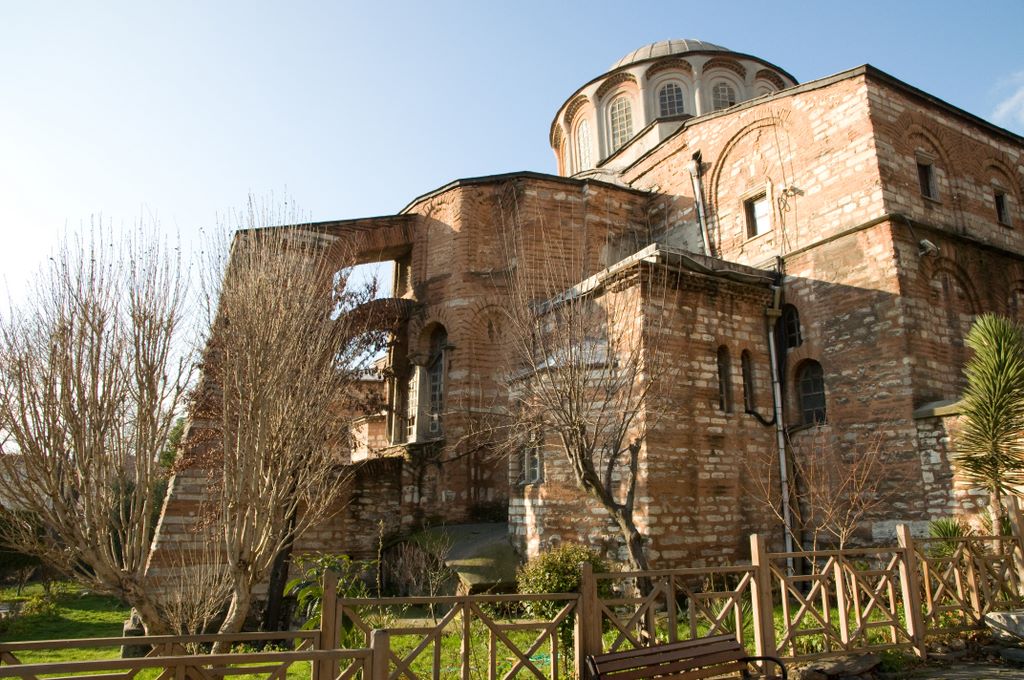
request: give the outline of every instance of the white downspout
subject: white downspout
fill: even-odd
[[[782,408],[782,394],[774,331],[775,323],[781,315],[781,287],[773,285],[772,290],[773,295],[772,304],[766,311],[766,316],[769,321],[767,330],[769,351],[769,357],[773,394],[777,444],[780,475],[782,511],[784,526],[785,553],[793,553],[792,520],[790,509],[790,494],[785,436]],[[787,556],[787,574],[792,575],[794,572],[792,556]]]

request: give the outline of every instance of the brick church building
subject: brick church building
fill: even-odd
[[[640,453],[634,513],[653,567],[743,560],[751,531],[768,532],[780,546],[784,532],[753,487],[794,468],[792,457],[818,441],[828,441],[840,469],[857,451],[880,445],[888,460],[878,490],[889,500],[864,520],[857,541],[890,541],[897,520],[923,531],[930,519],[976,510],[984,501],[954,478],[949,442],[966,354],[963,340],[975,315],[989,311],[1021,318],[1024,309],[1024,139],[866,65],[806,83],[757,57],[696,40],[669,40],[637,49],[570,95],[553,118],[549,136],[558,174],[522,172],[457,180],[414,199],[396,215],[318,223],[308,228],[355,245],[362,263],[394,261],[393,294],[404,311],[375,388],[386,393],[388,408],[355,423],[348,504],[330,524],[303,538],[300,549],[323,548],[365,558],[375,554],[379,522],[394,537],[426,525],[493,521],[527,557],[561,541],[586,541],[618,559],[625,555],[618,531],[600,506],[580,492],[557,439],[549,436],[518,454],[500,455],[472,442],[479,422],[508,409],[507,289],[500,274],[512,266],[500,245],[514,228],[526,245],[513,264],[521,271],[540,270],[570,250],[586,249],[589,277],[641,267],[672,274],[672,310],[659,309],[661,382],[648,403],[657,405]],[[155,549],[186,526],[202,493],[202,478],[185,468],[173,479]],[[656,309],[637,287],[637,323]],[[624,276],[620,289],[641,285]],[[567,290],[585,281],[563,280]]]

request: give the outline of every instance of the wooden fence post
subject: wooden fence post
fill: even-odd
[[[588,678],[584,659],[589,655],[600,654],[602,645],[601,635],[602,627],[602,618],[600,612],[600,604],[598,600],[596,581],[593,574],[593,567],[588,561],[580,564],[581,579],[579,592],[580,596],[577,604],[574,637],[574,660],[576,677],[583,680]]]
[[[918,657],[925,658],[927,654],[925,643],[925,627],[921,604],[921,597],[920,566],[913,539],[908,526],[904,524],[899,524],[895,527],[901,552],[899,567],[902,598],[907,631],[911,638],[915,653]]]
[[[1013,535],[1015,540],[1013,545],[1012,556],[1018,596],[1024,597],[1024,517],[1022,517],[1019,498],[1014,494],[1009,505],[1009,514]]]
[[[751,562],[753,568],[751,595],[754,635],[756,655],[765,656],[777,656],[775,635],[771,571],[765,538],[758,534],[750,534]]]
[[[364,667],[364,677],[368,680],[387,680],[389,675],[390,651],[390,634],[388,630],[375,629],[371,632],[370,647],[369,668]]]
[[[328,569],[324,574],[321,604],[321,626],[318,639],[316,641],[316,648],[320,650],[334,649],[338,647],[337,630],[337,575]],[[333,660],[328,659],[313,663],[313,680],[329,680],[335,677],[334,668],[336,664]]]

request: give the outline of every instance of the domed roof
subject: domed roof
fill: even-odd
[[[724,47],[699,40],[691,39],[674,39],[660,41],[644,46],[629,53],[613,64],[609,70],[614,70],[623,66],[648,59],[696,51],[731,51]]]

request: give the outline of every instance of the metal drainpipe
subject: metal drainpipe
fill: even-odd
[[[775,415],[776,432],[780,473],[782,512],[785,529],[784,533],[785,549],[787,553],[793,553],[792,520],[790,509],[790,496],[785,434],[782,410],[782,396],[776,350],[774,329],[776,320],[781,316],[781,287],[774,284],[771,288],[773,294],[772,304],[766,311],[766,316],[769,322],[767,330]],[[788,574],[792,575],[794,571],[793,559],[790,555],[786,560]]]
[[[709,256],[712,255],[710,247],[710,243],[707,228],[702,189],[702,160],[701,153],[698,149],[692,156],[692,161],[688,165],[688,169],[691,175],[698,218],[698,225],[701,235],[705,251],[704,254]]]

